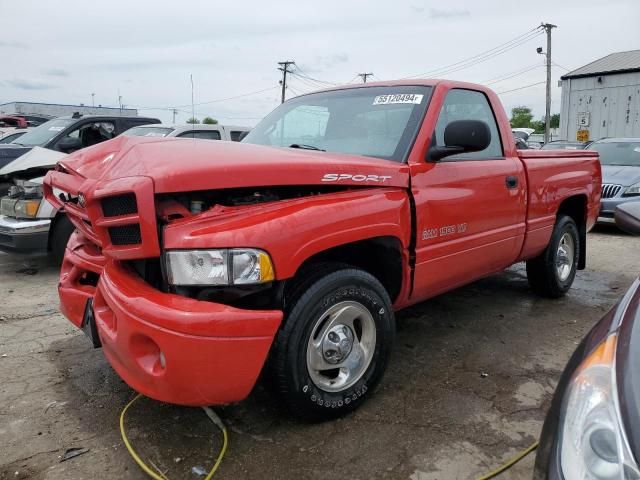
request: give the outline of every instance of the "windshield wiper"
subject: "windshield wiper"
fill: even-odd
[[[308,150],[323,151],[323,152],[327,150],[325,150],[312,145],[294,143],[294,144],[289,145],[289,148],[296,148]]]

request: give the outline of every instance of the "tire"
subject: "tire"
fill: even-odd
[[[52,225],[50,235],[50,247],[51,255],[56,265],[61,265],[64,257],[66,247],[70,237],[74,231],[75,227],[64,213],[56,217]]]
[[[570,216],[560,215],[557,220],[548,245],[542,254],[535,258],[527,261],[526,267],[528,281],[533,291],[542,296],[549,298],[559,298],[566,294],[572,285],[575,278],[581,246],[578,228],[574,220]]]
[[[368,398],[382,377],[388,363],[395,333],[395,321],[390,299],[387,292],[377,279],[365,271],[340,265],[329,266],[324,265],[314,269],[316,273],[300,282],[291,292],[297,292],[285,312],[284,324],[277,335],[272,353],[271,368],[277,390],[286,408],[299,418],[310,421],[320,421],[336,418],[356,409]],[[329,368],[315,369],[320,366]]]

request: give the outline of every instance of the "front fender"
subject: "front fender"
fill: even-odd
[[[411,233],[409,200],[406,191],[396,188],[367,188],[250,206],[225,208],[218,211],[210,211],[198,216],[180,220],[165,227],[163,241],[165,249],[189,249],[249,247],[262,249],[269,253],[273,261],[277,280],[291,278],[303,262],[312,256],[333,247],[374,237],[387,236],[397,237],[405,249],[409,247]]]

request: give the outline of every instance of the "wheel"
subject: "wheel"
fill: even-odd
[[[390,299],[384,287],[370,274],[361,270],[342,266],[333,271],[325,267],[315,268],[316,274],[305,279],[297,290],[298,294],[286,310],[284,324],[277,336],[273,351],[272,367],[277,389],[286,407],[298,417],[313,421],[335,418],[353,410],[363,403],[380,380],[388,363],[395,332],[395,322]]]
[[[57,216],[52,225],[50,235],[50,245],[51,255],[54,261],[57,265],[61,265],[63,260],[66,247],[70,237],[76,228],[71,222],[66,215],[62,214]]]
[[[528,281],[531,287],[537,294],[550,298],[558,298],[564,295],[570,288],[575,278],[580,251],[580,245],[578,228],[575,222],[571,217],[562,215],[558,217],[548,246],[540,256],[528,261],[526,265]]]

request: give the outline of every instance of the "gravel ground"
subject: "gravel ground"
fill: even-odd
[[[310,425],[297,422],[281,411],[273,394],[261,383],[244,403],[217,409],[230,430],[230,448],[216,478],[231,479],[258,478],[451,479],[473,479],[495,467],[537,439],[556,382],[567,359],[585,333],[611,307],[635,278],[640,260],[640,240],[611,229],[599,229],[588,236],[588,269],[579,273],[573,289],[565,298],[554,301],[537,298],[529,291],[522,265],[398,313],[398,339],[389,369],[377,392],[359,411],[335,422]],[[114,373],[99,350],[91,349],[87,339],[59,314],[56,290],[57,271],[46,259],[28,260],[0,254],[0,418],[0,479],[145,479],[124,448],[118,429],[118,413],[135,394]],[[191,472],[193,467],[209,468],[221,444],[220,436],[202,410],[176,407],[144,399],[131,408],[127,424],[131,440],[144,458],[161,468],[169,478],[202,478]],[[533,455],[500,478],[507,479],[530,479]],[[76,447],[88,448],[89,452],[60,464],[64,451]]]

